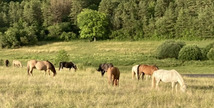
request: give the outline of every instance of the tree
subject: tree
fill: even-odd
[[[88,9],[84,9],[77,17],[77,24],[81,31],[80,32],[80,38],[84,38],[93,39],[95,40],[97,38],[107,38],[108,25],[109,24],[106,14],[99,12],[95,10]]]

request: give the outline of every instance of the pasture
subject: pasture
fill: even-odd
[[[0,106],[4,108],[23,107],[21,108],[48,107],[48,108],[55,107],[75,107],[79,108],[98,107],[121,107],[125,108],[148,107],[183,107],[199,107],[197,108],[206,107],[213,107],[214,105],[213,101],[214,93],[214,78],[197,78],[183,77],[187,87],[187,92],[183,93],[179,91],[178,93],[171,92],[171,83],[159,83],[160,90],[151,90],[151,79],[142,81],[132,80],[131,67],[136,64],[156,64],[159,68],[168,69],[176,69],[180,74],[189,73],[213,73],[214,67],[213,68],[214,62],[209,60],[205,61],[192,61],[184,62],[174,59],[167,59],[159,60],[154,57],[154,53],[157,47],[162,41],[145,41],[127,42],[129,41],[121,42],[107,41],[93,42],[74,41],[70,42],[60,42],[45,44],[41,42],[41,45],[35,46],[25,47],[17,49],[0,49],[0,59],[8,59],[10,62],[15,59],[21,61],[24,67],[22,68],[0,66]],[[61,48],[68,52],[71,61],[77,64],[78,69],[75,73],[74,70],[63,69],[62,71],[58,71],[58,64],[54,64],[57,72],[56,77],[45,75],[43,71],[34,70],[34,76],[27,76],[26,62],[31,59],[46,60],[53,62],[57,53]],[[102,78],[100,73],[96,71],[99,64],[105,62],[111,62],[120,69],[120,83],[119,87],[108,86],[106,73]],[[200,47],[203,47],[212,41],[187,41],[186,44],[196,44]]]

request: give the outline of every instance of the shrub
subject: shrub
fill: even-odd
[[[157,58],[161,59],[168,58],[178,58],[178,56],[180,49],[186,44],[183,42],[176,42],[172,40],[167,40],[169,41],[166,41],[159,46],[156,51],[157,57]]]
[[[65,41],[69,41],[76,38],[77,37],[75,33],[71,32],[65,33],[67,32],[63,32],[60,36],[60,39]]]
[[[57,64],[62,61],[69,61],[69,56],[65,50],[60,50],[57,55],[55,60],[55,64]]]
[[[208,59],[210,60],[214,60],[214,48],[211,48],[207,54]]]
[[[188,45],[190,46],[186,46],[184,47],[180,50],[178,58],[181,60],[201,60],[202,56],[202,54],[200,48],[196,45]]]
[[[211,48],[214,48],[214,42],[213,42],[209,44],[204,48],[203,47],[201,51],[202,51],[203,60],[204,58],[205,60],[208,59],[207,55]]]

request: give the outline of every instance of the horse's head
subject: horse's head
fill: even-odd
[[[50,69],[53,73],[53,77],[54,76],[56,75],[56,71],[54,66],[51,62],[47,60],[47,61],[50,65],[51,66]]]
[[[102,65],[104,64],[100,64],[97,70],[98,71],[103,71]]]
[[[185,92],[186,90],[186,85],[184,83],[180,88],[182,92]]]
[[[153,65],[153,70],[155,71],[159,69],[156,65]]]
[[[74,63],[73,67],[75,70],[76,72],[77,68],[77,67]]]

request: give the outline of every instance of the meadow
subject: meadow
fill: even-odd
[[[192,78],[183,76],[185,82],[187,86],[187,90],[186,93],[179,92],[177,93],[171,91],[171,83],[160,83],[160,90],[151,89],[151,79],[140,81],[135,80],[137,79],[132,79],[131,72],[131,67],[136,64],[156,64],[159,68],[168,69],[176,69],[180,74],[191,73],[195,74],[198,73],[202,74],[205,73],[213,73],[214,68],[213,66],[214,62],[209,60],[203,61],[191,61],[185,62],[174,59],[164,59],[160,60],[155,58],[155,49],[164,41],[125,41],[121,42],[115,41],[100,41],[96,42],[74,41],[69,42],[57,42],[49,43],[41,42],[39,45],[35,46],[24,47],[16,49],[0,49],[0,58],[4,60],[8,58],[11,62],[14,59],[19,60],[24,64],[24,68],[20,68],[0,66],[0,106],[3,108],[12,108],[16,107],[27,108],[39,108],[43,107],[52,108],[66,108],[70,107],[79,108],[97,107],[106,108],[113,107],[130,108],[145,107],[152,108],[157,107],[161,108],[170,107],[176,108],[180,107],[184,108],[210,108],[214,106],[214,104],[212,100],[214,96],[213,89],[214,91],[214,78]],[[44,60],[49,60],[53,63],[57,53],[57,52],[62,49],[66,50],[70,56],[70,60],[77,64],[78,68],[77,71],[65,69],[61,71],[58,71],[58,64],[55,62],[55,67],[57,71],[56,77],[45,75],[43,71],[34,70],[33,72],[34,76],[27,76],[26,62],[31,59]],[[112,87],[107,84],[107,76],[101,77],[100,73],[96,71],[99,64],[106,62],[111,62],[121,70],[120,87]],[[207,41],[184,41],[188,44],[195,44],[202,47],[213,41],[205,40]]]

